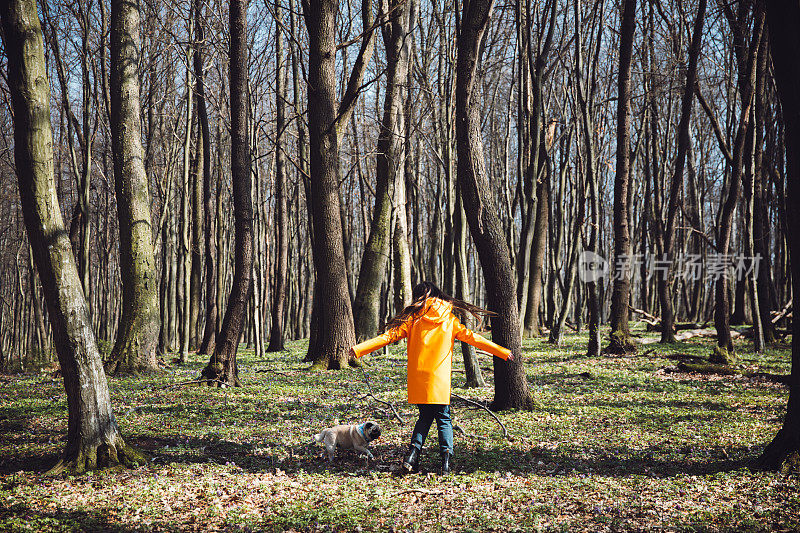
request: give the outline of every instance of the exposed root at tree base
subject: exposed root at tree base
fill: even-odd
[[[224,387],[229,386],[240,387],[241,383],[238,376],[224,376],[225,370],[223,363],[218,362],[213,364],[209,363],[203,370],[198,381],[210,387],[214,386],[219,387]]]
[[[530,411],[538,409],[541,405],[528,394],[525,398],[521,399],[518,403],[514,402],[515,403],[508,402],[500,403],[496,401],[491,402],[488,407],[492,411],[497,412],[505,410],[516,409]]]
[[[328,370],[327,360],[323,359],[318,359],[313,361],[311,366],[308,370],[312,372],[319,372],[323,371]]]
[[[783,427],[771,442],[767,446],[762,454],[751,467],[752,470],[769,471],[780,471],[784,473],[800,473],[800,435],[796,431],[792,434]]]
[[[714,364],[729,365],[733,365],[738,363],[738,358],[734,350],[717,345],[709,358],[709,362]]]
[[[115,444],[104,442],[94,446],[84,446],[76,457],[63,458],[44,475],[51,476],[57,476],[62,474],[71,475],[77,475],[94,470],[113,467],[122,465],[132,469],[145,464],[149,461],[145,455],[126,443],[120,437]]]
[[[629,333],[619,331],[611,332],[609,345],[603,349],[603,354],[624,355],[636,353],[637,347],[633,341]]]

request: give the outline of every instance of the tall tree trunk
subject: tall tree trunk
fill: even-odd
[[[36,326],[38,355],[38,359],[37,364],[42,365],[50,360],[48,341],[48,334],[44,319],[44,311],[36,282],[36,276],[35,263],[32,249],[29,245],[28,254],[28,274],[31,299],[31,306],[33,309]]]
[[[286,175],[284,130],[286,126],[285,111],[286,87],[286,73],[283,54],[283,18],[281,0],[275,0],[275,14],[277,26],[276,34],[276,120],[275,161],[276,238],[276,258],[274,288],[271,310],[272,316],[269,345],[267,351],[272,352],[284,350],[284,315],[288,285],[289,233],[287,194],[287,179]]]
[[[532,337],[538,337],[542,335],[539,316],[543,285],[543,268],[547,247],[550,205],[549,188],[550,173],[549,162],[545,162],[548,168],[544,170],[542,178],[537,182],[535,226],[533,234],[530,268],[529,292],[525,308],[524,329],[526,335]],[[540,157],[546,157],[543,146],[540,150]],[[519,312],[524,312],[522,307]]]
[[[467,221],[462,198],[460,192],[457,192],[456,205],[453,222],[455,253],[455,272],[456,276],[455,287],[455,297],[465,301],[472,301],[469,287],[467,257]],[[486,383],[481,371],[475,347],[465,342],[461,342],[461,348],[465,371],[465,387],[472,388],[484,387]],[[467,327],[471,328],[475,326],[472,322],[470,315],[464,313],[457,318]]]
[[[759,267],[756,279],[757,283],[756,290],[758,294],[758,308],[764,343],[769,345],[775,341],[775,327],[772,323],[771,313],[776,306],[772,294],[772,258],[770,252],[770,233],[767,215],[766,196],[767,182],[764,164],[764,148],[765,110],[769,93],[767,89],[771,82],[769,70],[770,53],[766,34],[760,48],[757,63],[755,100],[754,105],[754,147],[753,162],[754,166],[753,181],[753,218],[752,223],[754,255],[760,258]]]
[[[619,52],[616,170],[614,182],[614,211],[613,215],[614,233],[614,279],[611,306],[611,324],[610,343],[606,349],[607,353],[620,354],[634,352],[636,348],[631,339],[628,321],[631,279],[630,235],[629,222],[631,199],[629,195],[630,169],[630,132],[631,68],[634,36],[636,23],[636,0],[624,0],[622,4]]]
[[[726,257],[729,253],[733,219],[741,188],[747,133],[750,128],[750,123],[755,81],[755,68],[764,20],[764,12],[757,2],[754,29],[749,48],[739,53],[746,54],[739,63],[739,86],[742,93],[742,109],[738,124],[731,162],[730,185],[720,209],[719,228],[716,248],[720,258]],[[733,345],[730,326],[730,313],[729,276],[727,270],[715,280],[715,296],[714,319],[717,336],[717,344],[709,360],[715,363],[728,364],[737,361]]]
[[[201,177],[204,167],[208,164],[202,146],[204,142],[202,129],[198,126],[197,145],[195,153],[192,176],[191,193],[191,254],[190,286],[189,295],[189,350],[195,350],[199,347],[200,339],[199,325],[202,301],[202,272],[203,244],[202,235],[204,231],[203,224],[204,215],[203,210],[203,182]]]
[[[387,82],[384,99],[382,119],[377,142],[376,165],[375,204],[368,239],[362,257],[353,309],[357,339],[362,340],[377,334],[380,296],[387,260],[391,251],[391,221],[393,203],[397,207],[394,189],[398,179],[403,179],[403,133],[401,129],[403,121],[403,103],[402,90],[407,77],[408,61],[404,48],[408,34],[411,1],[383,0],[382,11],[391,14],[388,23],[381,27],[386,51]]]
[[[188,352],[190,348],[191,310],[191,272],[192,268],[191,237],[191,203],[193,183],[192,162],[192,145],[191,141],[193,126],[194,92],[191,81],[193,75],[188,68],[185,73],[186,107],[186,119],[184,132],[182,161],[183,167],[181,194],[180,223],[179,286],[179,301],[181,305],[181,318],[179,328],[179,362],[185,364],[188,360]],[[189,21],[189,39],[193,33],[193,19]],[[187,50],[186,55],[187,64],[190,60],[191,50]]]
[[[231,133],[231,165],[235,234],[234,271],[233,282],[220,332],[214,352],[202,373],[203,378],[218,381],[208,382],[235,386],[239,386],[237,356],[238,346],[246,319],[246,311],[252,289],[254,243],[250,144],[248,140],[248,106],[247,101],[248,79],[247,28],[247,0],[232,0],[229,7],[230,43],[229,58]]]
[[[670,289],[670,275],[673,243],[678,212],[681,206],[681,194],[683,187],[685,162],[690,143],[690,124],[693,100],[697,78],[697,65],[701,49],[703,29],[707,0],[699,0],[693,31],[692,38],[688,54],[688,66],[686,72],[685,87],[681,103],[681,113],[677,131],[677,152],[668,201],[666,226],[657,240],[662,257],[667,261],[668,269],[658,277],[657,284],[661,313],[661,343],[675,343],[674,325],[675,319]],[[661,227],[660,218],[655,225]]]
[[[776,86],[782,109],[785,130],[787,167],[786,172],[786,207],[800,205],[800,63],[796,62],[800,54],[800,34],[796,31],[800,24],[800,1],[793,0],[784,3],[766,2],[767,18]],[[787,409],[782,427],[764,451],[758,462],[760,468],[777,470],[790,455],[800,453],[800,320],[792,319],[792,360]],[[791,258],[792,293],[800,296],[800,214],[797,209],[786,209],[788,237]]]
[[[418,0],[410,0],[407,13],[406,33],[401,54],[401,62],[405,63],[404,68],[406,75],[402,115],[403,151],[403,171],[395,174],[395,225],[393,243],[394,288],[394,302],[395,312],[398,313],[410,302],[412,294],[412,273],[411,252],[408,239],[408,215],[407,184],[413,183],[415,173],[414,164],[416,159],[412,152],[412,134],[413,106],[411,89],[413,81],[413,73],[410,66],[414,50],[411,35],[417,23]]]
[[[530,408],[532,404],[522,359],[521,332],[516,290],[509,251],[486,176],[479,113],[480,105],[474,90],[481,41],[493,9],[494,0],[470,0],[464,3],[460,30],[457,41],[456,94],[457,179],[465,205],[470,207],[467,214],[470,229],[481,262],[488,294],[493,295],[488,307],[497,314],[492,323],[492,337],[495,342],[509,348],[515,359],[509,362],[498,358],[493,359],[495,371],[495,397],[491,405],[494,410],[513,408]]]
[[[308,120],[310,143],[310,168],[309,205],[311,216],[313,258],[317,276],[312,314],[312,334],[306,359],[313,360],[315,369],[339,369],[347,366],[349,349],[355,342],[355,332],[344,251],[340,196],[338,183],[339,173],[339,133],[347,123],[354,107],[366,66],[372,53],[374,28],[371,23],[371,6],[368,0],[362,1],[362,21],[364,32],[360,49],[340,104],[336,106],[336,74],[335,69],[337,0],[312,0],[302,4],[309,37],[308,102]]]
[[[113,0],[111,7],[111,126],[115,184],[119,222],[120,244],[119,259],[123,293],[120,324],[108,369],[112,373],[150,371],[157,369],[156,352],[159,329],[159,311],[158,290],[152,241],[151,206],[148,180],[144,169],[141,136],[141,117],[139,97],[139,6],[136,0]]]
[[[144,463],[144,458],[125,443],[120,434],[114,416],[107,384],[76,265],[60,211],[53,171],[52,131],[50,120],[50,88],[47,75],[41,29],[35,0],[14,0],[0,3],[0,17],[3,29],[2,35],[8,62],[8,84],[13,108],[15,161],[24,220],[43,288],[53,332],[54,342],[65,384],[68,408],[67,442],[61,460],[50,472],[79,472],[120,463],[129,464]]]
[[[755,162],[755,133],[754,131],[748,151],[748,168],[744,173],[745,219],[744,223],[745,229],[743,236],[745,240],[745,256],[751,258],[755,257],[753,229],[754,207],[754,177],[757,172]],[[752,332],[754,352],[759,355],[764,351],[764,338],[759,305],[759,296],[755,272],[755,268],[747,272],[741,283],[745,283],[750,299],[752,322]],[[762,36],[762,42],[765,46],[765,40]]]
[[[582,26],[579,0],[575,0],[573,5],[575,16],[575,84],[577,100],[581,118],[582,139],[584,146],[585,170],[586,180],[588,184],[590,211],[588,246],[582,258],[591,264],[596,260],[599,249],[599,226],[600,222],[599,203],[599,183],[597,175],[597,150],[594,138],[595,133],[591,111],[592,92],[586,88],[593,86],[596,75],[596,64],[592,70],[592,83],[588,83],[584,86],[583,76],[582,49],[580,30]],[[599,356],[601,351],[599,333],[600,321],[600,304],[596,278],[590,275],[586,280],[589,337],[586,356]],[[580,331],[581,312],[577,312],[577,317]],[[601,37],[598,33],[597,42],[601,42]],[[578,310],[583,307],[578,305]]]
[[[203,337],[197,353],[209,355],[213,353],[215,348],[218,313],[216,293],[215,251],[214,225],[215,217],[212,200],[211,146],[210,131],[206,99],[205,80],[203,68],[203,48],[205,44],[204,21],[202,9],[203,5],[203,0],[195,0],[195,31],[196,39],[193,58],[196,82],[198,117],[200,128],[202,144],[203,176],[203,197],[202,201],[204,217],[204,230],[205,242],[204,251],[206,295],[205,322]]]

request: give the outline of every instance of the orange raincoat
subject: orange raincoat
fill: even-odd
[[[511,351],[490,341],[466,328],[452,312],[452,304],[437,298],[429,298],[426,302],[421,315],[412,316],[399,326],[391,329],[372,339],[363,342],[353,347],[356,356],[360,357],[407,337],[408,402],[412,404],[450,404],[451,375],[453,346],[456,339],[467,343],[503,359],[508,359]]]

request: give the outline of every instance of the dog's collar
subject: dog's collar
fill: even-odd
[[[364,432],[364,430],[365,424],[362,424],[356,427],[358,431],[364,439],[365,441],[369,441],[368,440]]]

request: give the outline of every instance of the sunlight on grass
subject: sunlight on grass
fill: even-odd
[[[76,477],[45,479],[41,474],[60,452],[66,431],[66,407],[62,381],[47,374],[5,377],[0,395],[0,530],[22,531],[89,530],[370,530],[513,529],[577,530],[630,529],[800,529],[800,491],[797,474],[751,473],[746,467],[780,427],[787,397],[786,387],[761,378],[675,373],[676,356],[708,357],[713,341],[699,338],[671,346],[650,343],[631,356],[585,358],[585,336],[571,334],[559,350],[539,339],[524,342],[529,385],[538,405],[534,411],[500,413],[514,440],[504,441],[496,423],[484,412],[454,402],[454,422],[477,438],[455,434],[455,474],[445,479],[432,474],[438,466],[435,431],[431,432],[422,461],[423,474],[401,477],[391,474],[407,445],[416,410],[405,402],[405,358],[402,344],[368,357],[366,370],[378,398],[395,402],[406,423],[402,426],[384,406],[361,397],[366,391],[360,369],[311,374],[302,361],[307,341],[290,343],[288,351],[255,359],[252,350],[239,350],[242,388],[228,389],[172,385],[195,378],[206,360],[198,357],[161,375],[109,379],[114,407],[125,438],[153,457],[150,465],[133,470],[109,470]],[[312,433],[336,423],[354,423],[373,418],[384,427],[383,437],[372,445],[378,459],[368,464],[352,452],[340,451],[332,465],[325,462],[321,448],[310,444]],[[789,348],[786,342],[758,357],[740,340],[741,370],[780,374],[789,372]],[[483,356],[481,363],[489,388],[463,389],[463,364],[457,350],[453,384],[457,394],[486,402],[492,398],[491,359]],[[635,328],[636,335],[655,335]]]

